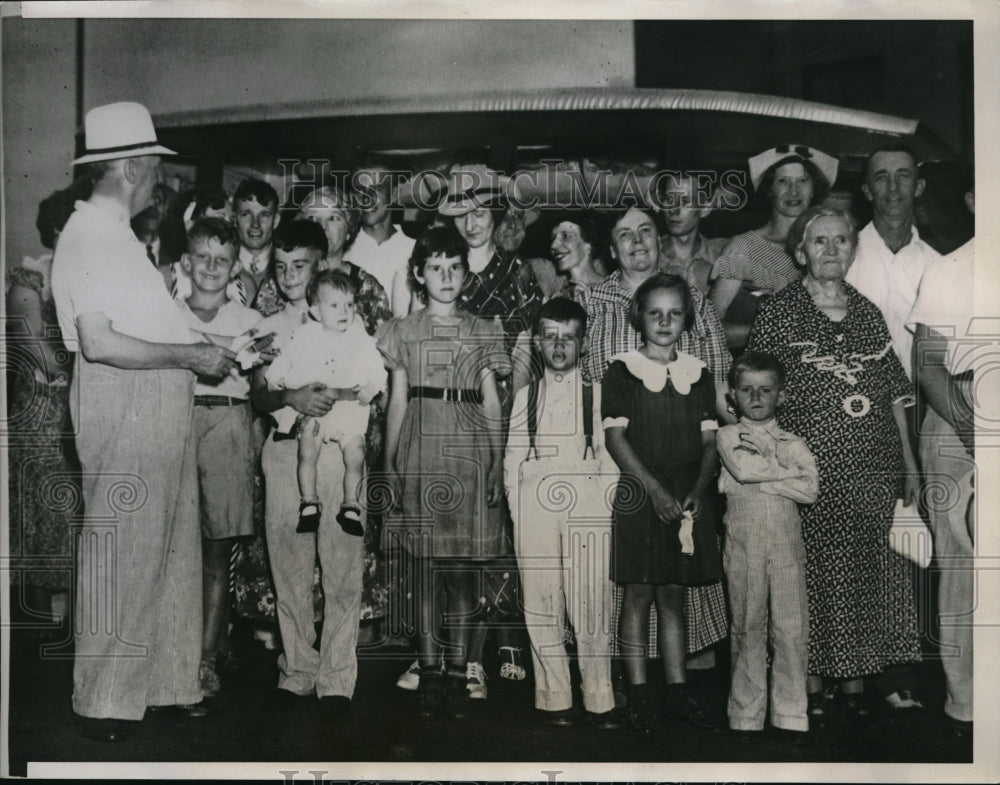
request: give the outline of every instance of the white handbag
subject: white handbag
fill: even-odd
[[[930,531],[919,514],[916,505],[905,507],[902,499],[897,499],[891,528],[889,534],[889,543],[892,550],[913,562],[922,568],[928,568],[933,554],[933,539]]]

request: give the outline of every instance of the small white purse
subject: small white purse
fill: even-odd
[[[913,562],[922,568],[927,568],[931,561],[933,553],[933,536],[921,517],[915,505],[904,507],[902,499],[897,499],[891,528],[889,534],[889,543],[892,550]]]

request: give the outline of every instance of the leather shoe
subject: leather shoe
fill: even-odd
[[[608,711],[599,713],[589,712],[586,713],[587,719],[591,726],[596,729],[604,731],[609,731],[620,730],[622,727],[622,723],[613,709]]]
[[[342,695],[328,695],[319,697],[319,710],[321,714],[327,717],[336,717],[344,714],[351,708],[351,699]]]
[[[569,727],[575,724],[576,716],[572,708],[567,710],[543,711],[543,722],[547,725],[555,727]]]
[[[284,689],[276,688],[271,694],[266,697],[262,703],[264,709],[271,712],[279,712],[288,711],[301,702],[306,698],[312,698],[312,693],[300,695]]]
[[[93,718],[77,715],[78,724],[81,735],[89,739],[111,743],[123,741],[126,737],[122,720],[107,718]]]
[[[772,727],[773,736],[777,741],[798,746],[810,746],[813,741],[808,731],[801,731],[782,728]]]
[[[971,738],[973,734],[973,721],[964,721],[958,720],[947,715],[945,715],[947,726],[954,737],[962,739]]]
[[[730,729],[730,734],[734,742],[744,744],[755,743],[762,735],[762,731],[758,730]]]
[[[148,706],[147,709],[152,713],[184,719],[198,719],[207,717],[214,714],[214,710],[206,702],[202,701],[194,704],[181,704],[158,706]]]

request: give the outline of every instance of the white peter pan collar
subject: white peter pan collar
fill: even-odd
[[[655,393],[663,390],[669,377],[678,394],[687,395],[690,391],[692,386],[700,377],[705,364],[693,356],[678,350],[676,360],[665,365],[644,356],[636,349],[612,357],[612,361],[621,360],[633,376],[642,381],[647,390]]]

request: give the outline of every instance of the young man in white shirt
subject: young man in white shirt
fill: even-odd
[[[407,316],[411,308],[412,295],[408,279],[408,263],[415,241],[404,234],[392,221],[391,208],[396,196],[391,173],[382,164],[366,164],[355,171],[352,182],[356,204],[361,210],[361,229],[348,252],[351,261],[376,278],[388,294],[393,317]]]
[[[873,220],[859,232],[855,259],[846,276],[845,280],[876,305],[883,314],[893,341],[895,351],[908,375],[912,378],[911,361],[912,338],[905,325],[916,298],[921,279],[928,264],[941,256],[921,239],[914,223],[915,200],[924,191],[925,183],[919,176],[915,156],[908,148],[901,146],[887,146],[873,153],[867,161],[862,191],[873,207]]]

